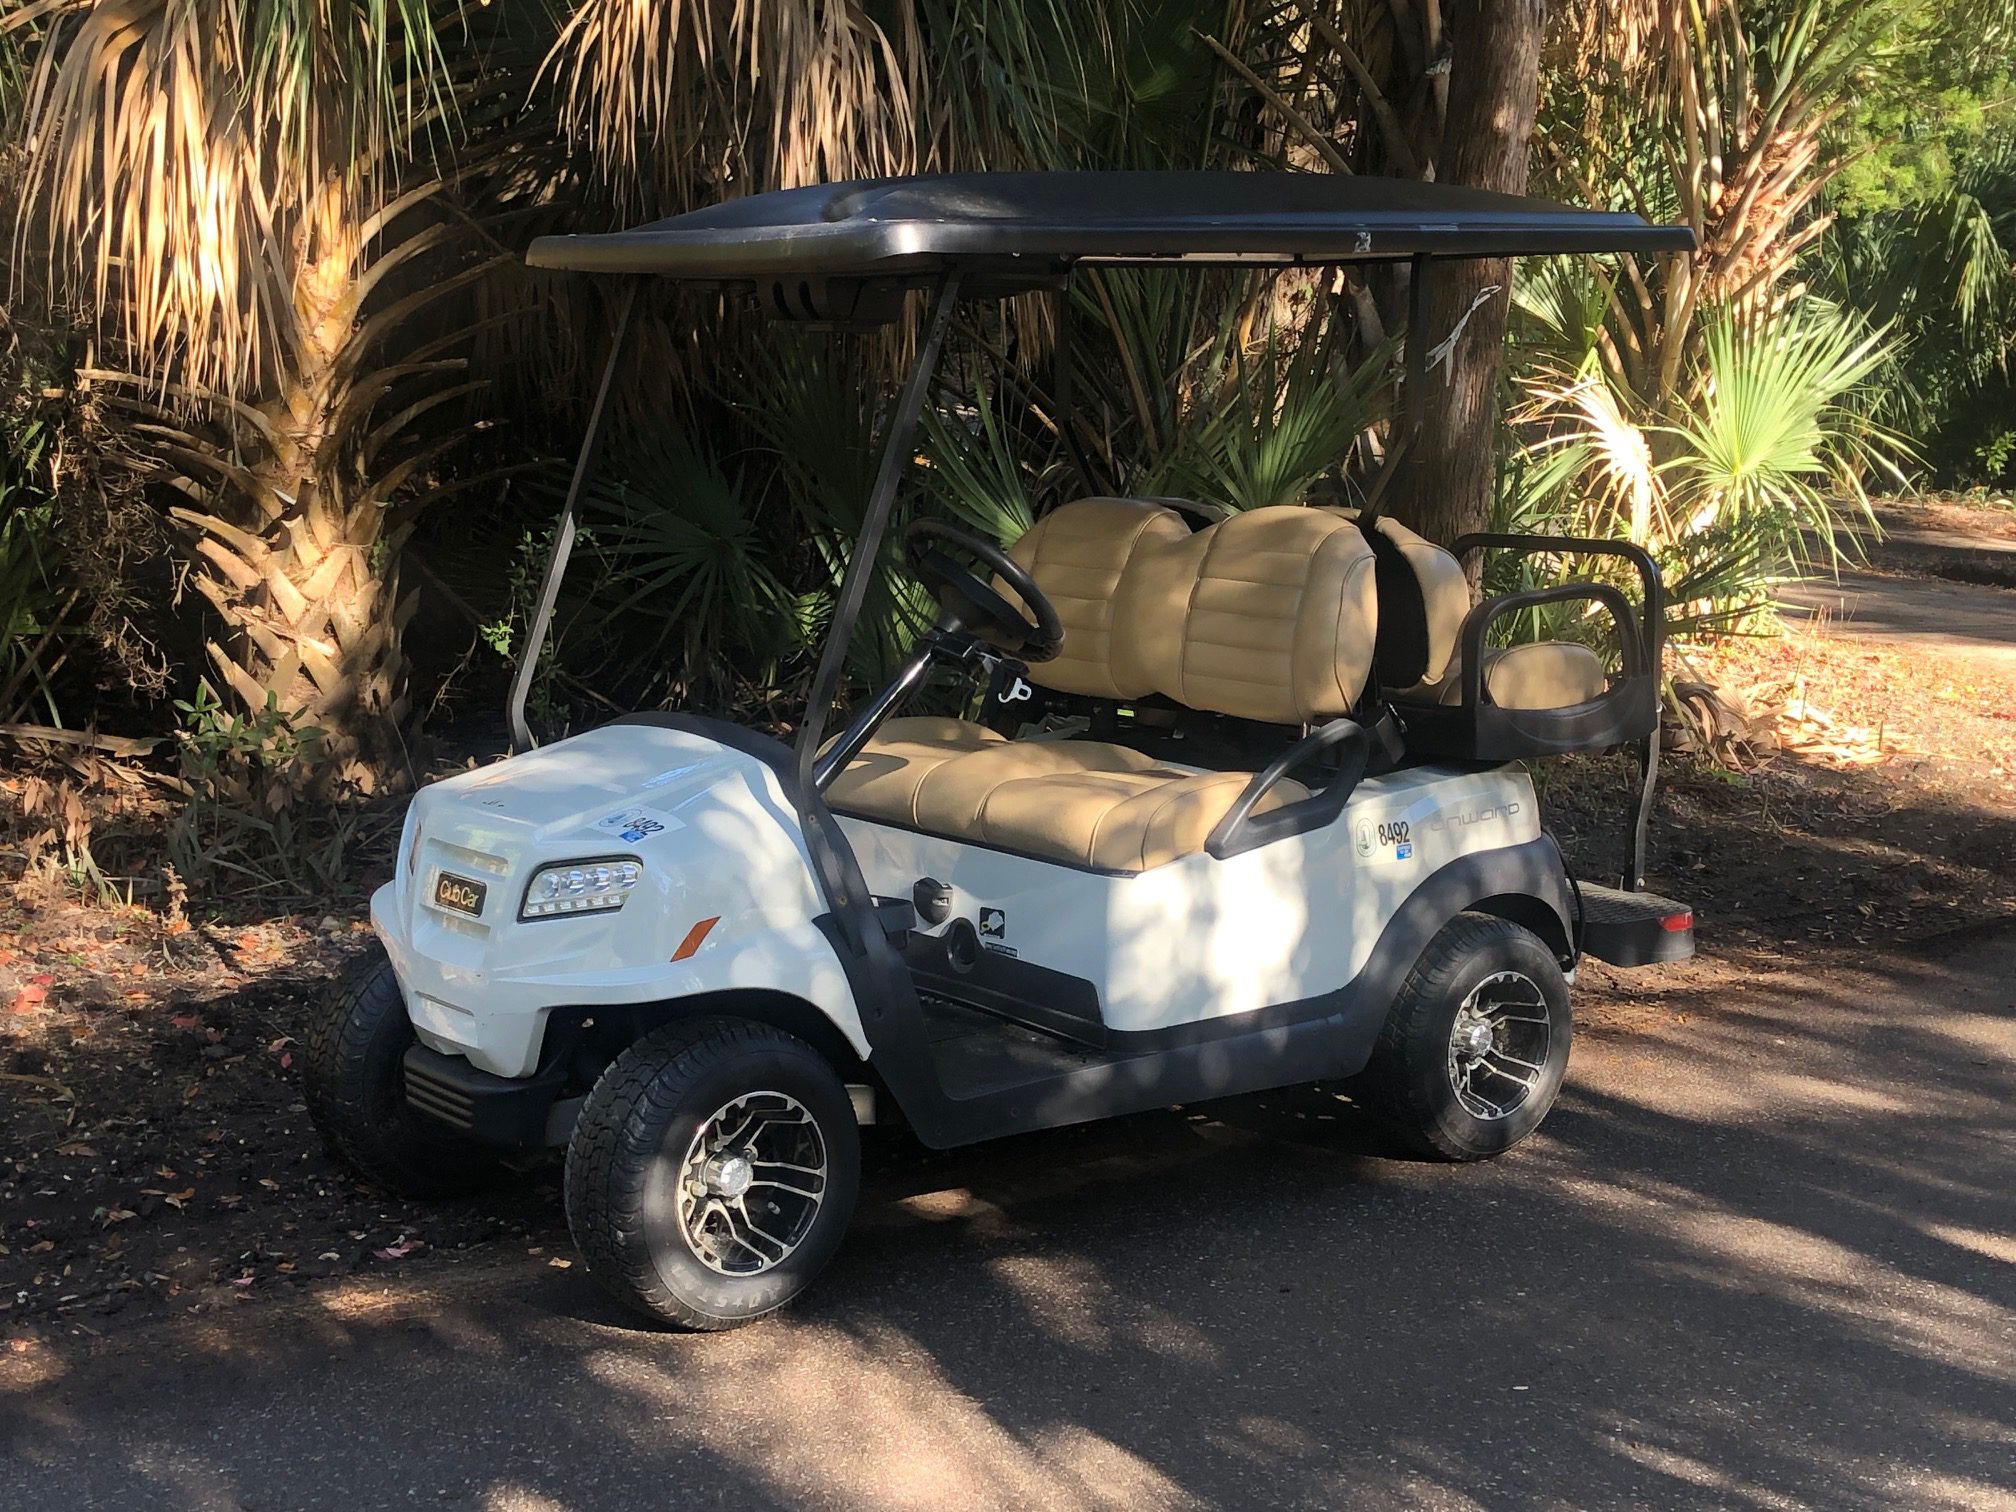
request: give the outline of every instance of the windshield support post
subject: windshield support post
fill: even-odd
[[[601,453],[609,415],[609,403],[617,370],[626,345],[637,293],[637,280],[626,280],[614,321],[611,343],[570,482],[555,528],[550,553],[526,637],[513,673],[507,705],[511,755],[521,754],[537,745],[526,716],[527,700],[541,654],[550,632],[555,605],[578,533],[578,508]]]
[[[796,744],[795,761],[799,801],[802,807],[816,800],[815,761],[830,710],[839,691],[847,650],[874,572],[897,491],[911,460],[914,436],[958,296],[959,274],[947,272],[935,290],[926,319],[915,363],[887,427],[877,473],[833,613]]]
[[[1405,444],[1411,453],[1419,444],[1425,423],[1430,311],[1430,256],[1417,253],[1411,260],[1409,283],[1409,313],[1405,344]]]

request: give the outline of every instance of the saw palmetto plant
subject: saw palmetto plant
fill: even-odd
[[[270,703],[360,784],[400,775],[414,706],[403,634],[424,563],[487,622],[508,542],[544,539],[550,495],[484,486],[504,468],[541,478],[569,440],[606,336],[606,292],[512,266],[532,233],[606,226],[814,180],[938,169],[1256,166],[1446,178],[1462,168],[1461,27],[1516,8],[1435,0],[560,0],[0,0],[0,97],[21,178],[11,257],[94,342],[79,366],[110,452],[142,460],[179,530],[214,689],[253,724]],[[1820,508],[1888,446],[1853,406],[1873,337],[1802,301],[1841,102],[1910,8],[1835,0],[1563,0],[1555,6],[1538,174],[1560,196],[1694,223],[1702,258],[1564,267],[1521,283],[1520,507],[1658,543],[1704,602],[1783,568],[1788,550],[1828,528]],[[1024,300],[1005,318],[964,316],[924,430],[918,497],[1004,537],[1061,495],[1087,488],[1190,493],[1225,504],[1357,499],[1391,473],[1389,343],[1408,315],[1404,269],[1371,267],[1331,280],[1084,271],[1069,294],[1077,426],[1063,433],[1053,364],[1059,301]],[[578,649],[637,672],[623,698],[766,703],[801,677],[845,564],[899,341],[808,342],[757,321],[695,322],[663,291],[646,295],[582,582],[562,618]],[[1998,273],[1984,182],[1977,215],[1891,228],[1898,259],[1975,268],[1953,298],[1983,310]],[[924,606],[896,575],[878,592],[857,670],[869,677]],[[2008,21],[2012,0],[1968,0],[1984,38]],[[468,510],[428,508],[458,490]]]

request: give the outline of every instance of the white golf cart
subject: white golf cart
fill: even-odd
[[[613,350],[512,698],[518,755],[424,789],[410,806],[395,878],[372,899],[376,951],[336,1000],[308,1056],[310,1106],[322,1130],[360,1173],[411,1192],[454,1190],[529,1152],[564,1144],[567,1219],[593,1274],[654,1318],[714,1330],[766,1315],[804,1288],[840,1243],[858,1187],[860,1123],[899,1122],[936,1147],[1334,1077],[1426,1155],[1463,1161],[1499,1154],[1537,1127],[1555,1098],[1570,1050],[1567,978],[1582,950],[1630,966],[1691,953],[1691,912],[1642,890],[1642,851],[1655,774],[1662,592],[1653,562],[1628,544],[1473,536],[1442,550],[1369,509],[1269,508],[1234,514],[1182,500],[1088,496],[1053,509],[1006,549],[930,519],[909,527],[905,558],[943,608],[903,669],[828,742],[824,727],[955,302],[1062,288],[1076,265],[1412,263],[1413,315],[1404,393],[1419,398],[1426,375],[1429,258],[1692,247],[1686,230],[1442,186],[1281,173],[953,174],[757,195],[618,234],[536,240],[534,265],[688,280],[750,295],[779,318],[858,327],[902,319],[913,290],[928,296],[914,372],[887,415],[882,459],[795,747],[713,718],[645,713],[533,750],[523,705],[606,414]],[[1517,761],[1617,746],[1636,750],[1643,776],[1618,887],[1571,881]],[[1642,603],[1593,581],[1473,603],[1460,558],[1493,550],[1616,554],[1641,575]],[[1608,611],[1615,658],[1577,644],[1490,645],[1503,616],[1566,598]],[[977,720],[896,713],[935,670],[985,679]]]

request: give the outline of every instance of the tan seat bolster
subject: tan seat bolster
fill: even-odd
[[[1020,852],[1107,871],[1130,873],[1151,869],[1202,851],[1208,838],[1252,778],[1244,772],[1192,774],[1164,768],[1141,771],[1087,771],[1074,774],[1014,779],[1000,783],[986,797],[977,838]],[[1283,781],[1255,807],[1260,814],[1309,796],[1299,784]]]

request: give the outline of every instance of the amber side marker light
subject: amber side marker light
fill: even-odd
[[[682,961],[694,955],[704,942],[711,930],[719,921],[719,916],[714,916],[698,921],[692,926],[671,958],[672,963]]]

